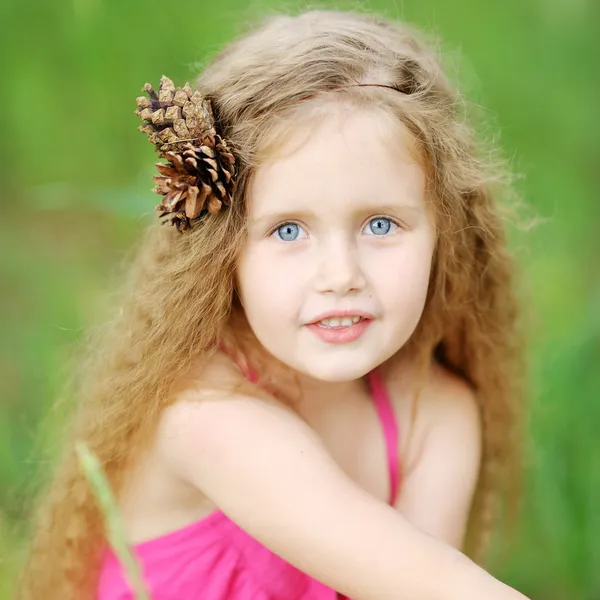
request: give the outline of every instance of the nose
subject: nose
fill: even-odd
[[[334,293],[339,296],[364,289],[367,281],[362,267],[358,249],[356,244],[346,238],[341,237],[324,244],[320,245],[315,282],[316,290],[322,293]]]

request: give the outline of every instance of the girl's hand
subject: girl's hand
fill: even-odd
[[[523,596],[493,578],[457,551],[415,528],[395,509],[378,501],[352,481],[331,458],[317,434],[291,410],[276,402],[248,396],[199,393],[197,398],[178,402],[166,410],[159,432],[158,451],[177,475],[196,486],[236,523],[266,547],[309,575],[356,600],[410,599],[415,600],[523,600]]]

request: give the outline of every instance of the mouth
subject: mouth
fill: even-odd
[[[322,341],[331,344],[342,344],[354,342],[360,338],[367,329],[374,319],[374,316],[368,313],[360,312],[360,313],[348,311],[343,313],[330,313],[321,315],[316,319],[305,326]]]
[[[339,318],[334,317],[322,319],[318,321],[309,324],[328,329],[338,329],[350,327],[359,322],[367,320],[368,318],[357,315],[353,315],[355,316],[350,316]]]
[[[373,314],[359,309],[353,309],[355,310],[333,311],[319,314],[312,320],[305,325],[310,326],[320,326],[326,328],[335,328],[350,327],[355,324],[367,320],[372,320],[375,318]]]

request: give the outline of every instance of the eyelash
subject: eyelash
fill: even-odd
[[[405,229],[402,223],[396,219],[386,215],[376,215],[367,219],[361,229],[361,233],[369,223],[378,219],[386,219],[388,220],[397,227],[401,229]],[[273,237],[276,232],[284,225],[293,224],[304,229],[301,224],[292,220],[284,221],[280,223],[271,229],[266,237]],[[389,234],[378,236],[375,234],[370,234],[377,237],[387,237]],[[281,241],[287,241],[285,240],[280,240]],[[292,242],[286,242],[289,243],[294,243]]]

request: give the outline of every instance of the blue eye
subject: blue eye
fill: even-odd
[[[285,223],[277,228],[273,233],[278,235],[276,236],[283,241],[287,241],[289,242],[296,241],[298,238],[302,229],[298,224],[289,222],[291,223]]]
[[[369,235],[375,235],[382,236],[388,234],[393,228],[398,226],[390,219],[386,217],[377,217],[370,220],[367,224],[364,231]]]

